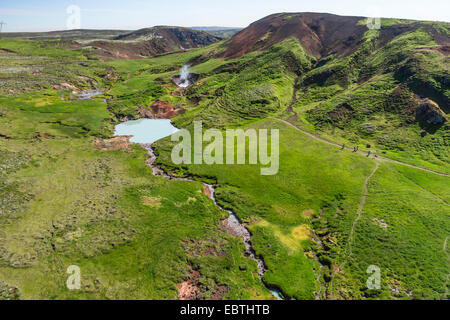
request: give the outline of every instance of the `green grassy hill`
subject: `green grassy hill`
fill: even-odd
[[[268,288],[278,288],[286,299],[448,299],[450,217],[448,99],[448,23],[439,23],[383,19],[381,30],[368,30],[360,18],[345,19],[345,34],[332,34],[327,24],[303,14],[277,14],[264,19],[282,24],[277,28],[263,20],[227,40],[205,47],[153,58],[133,60],[106,60],[90,49],[64,48],[55,42],[0,39],[0,169],[0,299],[178,299],[184,284],[194,284],[201,299],[274,299]],[[155,143],[156,164],[170,174],[192,178],[196,182],[174,181],[154,176],[145,162],[148,156],[143,147],[125,144],[112,151],[101,147],[112,144],[113,126],[124,120],[140,118],[157,100],[185,112],[171,120],[177,127],[191,129],[194,120],[202,120],[205,128],[267,128],[280,130],[280,167],[278,175],[261,177],[258,165],[174,165],[169,157],[173,144],[168,138]],[[234,211],[252,233],[251,242],[256,253],[268,267],[261,282],[255,261],[246,257],[243,240],[228,234],[221,226],[227,215],[204,194],[202,182],[215,184],[218,204]],[[197,79],[182,95],[173,80],[183,64],[189,64]],[[82,271],[82,289],[69,292],[65,285],[68,265],[79,265]],[[381,289],[367,289],[368,266],[377,264],[381,273]],[[77,92],[97,88],[105,92],[89,101],[75,100]],[[254,43],[238,55],[230,49],[250,34]],[[316,32],[318,42],[307,46],[309,33]],[[359,154],[338,146],[359,146]],[[302,22],[302,28],[284,32]]]

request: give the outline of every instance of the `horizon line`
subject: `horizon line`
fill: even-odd
[[[94,28],[66,29],[54,29],[44,28],[40,30],[34,29],[36,30],[9,31],[3,31],[2,34],[23,33],[46,33],[57,32],[80,31],[137,31],[143,29],[147,29],[157,27],[175,27],[195,29],[196,28],[213,28],[236,29],[244,29],[246,28],[255,22],[274,15],[283,14],[299,14],[304,13],[325,14],[346,17],[373,18],[406,20],[428,22],[446,23],[450,23],[450,21],[438,20],[432,20],[426,19],[422,20],[419,18],[402,18],[385,16],[383,17],[368,17],[361,15],[345,15],[333,13],[325,12],[315,12],[311,11],[297,12],[276,12],[265,16],[253,21],[246,26],[231,26],[205,25],[199,26],[167,25],[158,25],[138,27],[133,27],[129,28],[125,27],[98,28]]]

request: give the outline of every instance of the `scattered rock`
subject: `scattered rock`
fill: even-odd
[[[383,219],[373,218],[372,221],[378,224],[381,228],[386,229],[387,229],[388,225],[387,224]]]
[[[19,288],[16,287],[8,284],[3,281],[0,281],[0,300],[19,300],[21,294]]]
[[[390,287],[392,293],[397,295],[401,293],[399,288],[398,288],[394,286],[389,286],[389,289]]]

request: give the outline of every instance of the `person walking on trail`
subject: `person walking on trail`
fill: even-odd
[[[346,149],[345,148],[345,144],[342,145],[342,150]]]
[[[368,154],[367,157],[370,157],[371,153],[371,150],[368,150]]]

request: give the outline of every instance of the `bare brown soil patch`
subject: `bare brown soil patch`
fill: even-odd
[[[151,119],[155,117],[154,116],[153,114],[148,108],[144,107],[140,107],[138,110],[138,111],[140,118],[147,118]]]
[[[199,272],[195,270],[191,270],[191,273],[188,280],[185,281],[178,284],[177,283],[177,287],[179,291],[179,299],[182,300],[199,300],[202,298],[201,295],[198,280],[199,282],[200,274]]]
[[[211,191],[209,187],[205,184],[203,186],[203,192],[206,196],[212,200],[213,200],[212,192]]]
[[[161,101],[158,101],[154,103],[149,107],[152,109],[153,113],[157,118],[168,119],[169,119],[185,112],[186,111],[182,108],[175,109],[172,105],[165,103]]]
[[[119,136],[112,138],[108,139],[96,138],[94,142],[95,146],[98,150],[106,151],[121,150],[128,150],[129,146],[133,144],[128,140],[133,136]]]
[[[201,277],[200,271],[194,270],[190,267],[191,272],[187,280],[177,284],[177,286],[179,293],[179,300],[202,300],[206,298],[202,294],[202,285],[200,282],[200,275]],[[214,300],[222,300],[226,294],[231,290],[227,285],[217,285],[216,283],[209,299]]]
[[[344,273],[344,270],[340,269],[338,265],[337,264],[333,264],[332,267],[333,274]]]
[[[36,141],[41,141],[43,139],[53,139],[56,138],[52,135],[47,133],[42,134],[39,132],[35,132],[33,136],[33,139]]]
[[[309,218],[308,219],[313,217],[315,212],[313,209],[305,209],[307,210],[303,210],[302,214],[305,218]]]
[[[0,48],[0,53],[17,53],[13,51],[8,49],[2,48]]]
[[[215,289],[211,296],[211,300],[222,300],[226,294],[230,291],[230,288],[228,286],[224,285],[216,285]]]

